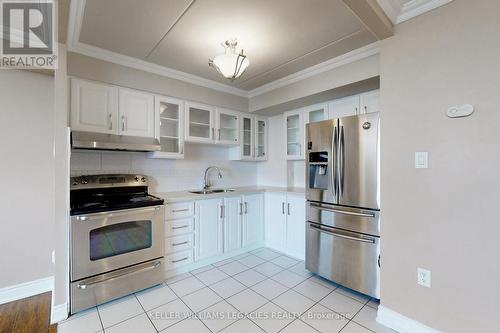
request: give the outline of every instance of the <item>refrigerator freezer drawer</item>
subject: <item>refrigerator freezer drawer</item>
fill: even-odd
[[[307,221],[332,227],[337,228],[370,235],[380,236],[380,212],[376,210],[372,210],[344,207],[322,203],[308,202],[307,207]]]
[[[306,238],[306,268],[311,271],[325,278],[344,286],[359,292],[376,298],[380,298],[380,268],[379,264],[380,246],[380,239],[377,237],[368,236],[333,228],[323,226],[313,223],[307,223]]]

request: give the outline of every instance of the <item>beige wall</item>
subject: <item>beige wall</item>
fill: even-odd
[[[347,85],[353,83],[375,77],[379,75],[379,55],[375,55],[350,63],[316,75],[311,77],[271,91],[254,97],[250,98],[249,103],[249,109],[251,112],[267,108],[279,104],[284,103],[315,94]]]
[[[382,262],[381,293],[382,305],[443,332],[500,332],[500,313],[498,309],[498,297],[500,293],[500,247],[497,237],[500,232],[498,208],[500,201],[500,15],[500,1],[482,0],[455,0],[450,4],[397,26],[395,36],[384,41],[381,50],[382,170]],[[470,118],[450,119],[444,115],[448,106],[470,102],[477,109]],[[432,289],[416,285],[417,266],[432,270]],[[414,169],[414,151],[429,151],[429,169]]]
[[[2,191],[0,191],[0,223],[2,227],[0,234],[0,288],[48,277],[53,275],[53,266],[51,262],[51,253],[54,248],[54,117],[54,80],[52,76],[43,75],[21,70],[1,70],[0,77],[0,151],[2,158],[0,165],[0,173],[2,177]]]
[[[189,83],[116,64],[70,52],[67,57],[68,67],[68,75],[93,80],[100,81],[123,86],[147,91],[165,95],[212,105],[242,111],[248,111],[248,98],[242,97],[195,85]]]

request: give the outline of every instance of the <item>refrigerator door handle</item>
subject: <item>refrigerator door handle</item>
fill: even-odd
[[[371,238],[367,238],[355,237],[346,235],[335,232],[334,231],[326,230],[322,227],[316,226],[312,224],[309,224],[310,228],[317,230],[320,232],[333,236],[342,238],[355,241],[369,243],[375,244],[376,240]]]
[[[342,210],[331,208],[325,207],[318,204],[312,203],[310,203],[311,206],[320,210],[323,210],[331,212],[336,213],[342,214],[355,216],[362,217],[367,217],[374,218],[375,216],[375,214],[371,213],[364,213],[354,212]]]
[[[338,150],[337,145],[338,147],[338,127],[334,125],[334,130],[332,142],[332,164],[331,173],[332,191],[334,195],[335,199],[336,202],[337,200],[337,194],[338,185],[337,187],[338,182],[337,173],[338,172],[337,168]]]
[[[344,186],[344,169],[345,153],[345,149],[344,144],[345,146],[344,137],[344,126],[340,126],[339,137],[339,151],[338,156],[339,154],[338,161],[339,161],[338,166],[338,183],[339,183],[338,187],[339,197],[341,197],[343,192]]]

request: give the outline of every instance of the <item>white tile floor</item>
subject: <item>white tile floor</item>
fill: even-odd
[[[262,248],[251,252],[168,279],[164,284],[117,300],[80,313],[59,324],[58,333],[157,333],[235,332],[240,333],[262,332],[300,333],[317,332],[326,333],[389,333],[393,331],[375,322],[378,301],[339,286],[312,274],[305,269],[303,262],[283,255],[267,248]]]

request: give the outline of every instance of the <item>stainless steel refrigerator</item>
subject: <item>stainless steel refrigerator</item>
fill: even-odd
[[[379,112],[307,124],[306,128],[307,142],[306,194],[307,198],[306,245],[306,268],[311,271],[334,282],[375,298],[380,298],[379,280],[380,276],[380,136],[380,123]]]

